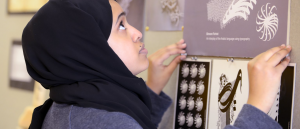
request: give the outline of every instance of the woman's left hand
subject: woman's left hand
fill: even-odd
[[[147,82],[146,83],[151,90],[158,94],[160,94],[160,93],[167,83],[170,78],[170,77],[180,61],[186,58],[186,55],[179,55],[173,59],[169,65],[164,65],[163,62],[171,56],[177,54],[182,54],[187,52],[184,50],[186,48],[186,44],[185,44],[183,39],[178,42],[174,44],[167,46],[159,50],[153,54],[148,57],[149,61],[148,74]]]

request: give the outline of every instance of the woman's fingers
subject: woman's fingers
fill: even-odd
[[[256,61],[261,62],[262,61],[263,62],[267,61],[276,53],[281,50],[285,48],[285,47],[284,43],[283,45],[276,47],[274,47],[270,49],[265,52],[260,54],[261,55],[256,56],[259,57],[255,59],[259,59]]]
[[[161,64],[167,59],[171,56],[174,55],[184,53],[186,53],[186,51],[181,49],[175,48],[171,50],[167,50],[161,54],[158,58],[158,60],[157,60],[159,64]]]
[[[276,66],[277,66],[284,57],[291,51],[291,47],[289,46],[288,45],[285,49],[281,49],[281,50],[273,54],[274,55],[270,57],[270,58],[267,62],[271,64],[271,65],[275,67]]]
[[[182,56],[178,55],[180,56],[175,57],[172,61],[166,68],[167,71],[169,71],[168,74],[172,74],[175,69],[177,66],[181,61],[181,60],[186,58],[186,56]]]
[[[283,61],[276,66],[276,68],[278,71],[278,72],[282,73],[286,68],[288,65],[290,61],[290,57],[286,57]]]

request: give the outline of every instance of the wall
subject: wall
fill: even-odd
[[[33,15],[29,14],[23,15],[8,15],[6,10],[7,8],[7,0],[0,0],[0,100],[1,104],[0,111],[0,129],[15,129],[17,126],[18,120],[26,106],[31,106],[33,93],[28,91],[21,90],[9,87],[9,80],[8,76],[9,72],[9,57],[11,44],[13,39],[21,40],[22,31],[25,26],[30,19]]]
[[[22,31],[24,27],[33,15],[28,14],[26,15],[8,15],[6,11],[7,0],[0,0],[0,100],[1,104],[0,111],[0,129],[15,129],[17,126],[19,116],[22,114],[25,107],[31,105],[33,96],[32,92],[25,91],[12,88],[9,87],[9,81],[8,74],[9,62],[10,46],[13,39],[21,39]],[[158,49],[176,42],[182,38],[182,31],[168,32],[163,32],[147,31],[144,35],[146,47],[149,51],[149,55],[153,53]],[[292,58],[292,62],[296,63],[300,66],[300,57],[296,57],[300,54],[300,45],[299,41],[300,31],[300,0],[291,0],[291,23],[290,44],[292,45],[293,49],[291,56]],[[172,128],[174,107],[172,105],[167,111],[164,116],[161,124],[159,128],[163,129],[167,129]],[[176,79],[177,69],[172,75],[167,85],[164,89],[164,92],[168,94],[175,101]],[[300,93],[300,89],[297,87],[300,87],[300,81],[296,82],[295,103],[295,107],[294,116],[295,121],[300,119]],[[146,80],[147,76],[146,71],[138,75]],[[300,70],[298,66],[297,71],[297,80],[300,80]],[[293,128],[300,127],[300,123],[294,122]],[[170,60],[166,60],[166,64],[170,62]]]

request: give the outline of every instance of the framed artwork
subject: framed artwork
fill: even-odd
[[[247,102],[249,93],[249,85],[247,67],[248,61],[242,61],[234,60],[233,62],[225,60],[217,60],[213,60],[212,70],[211,86],[208,117],[209,117],[208,124],[208,129],[222,129],[229,124],[233,124],[242,108],[245,103]]]
[[[37,12],[41,7],[49,1],[50,0],[8,0],[7,3],[7,10],[8,14],[33,14]]]
[[[181,62],[179,66],[179,71],[178,76],[175,106],[174,129],[207,129],[207,119],[209,96],[210,86],[210,82],[211,60],[204,59],[190,60],[192,59],[187,59]]]
[[[22,44],[21,41],[13,41],[11,48],[10,62],[9,75],[10,83],[10,87],[12,87],[30,91],[33,91],[34,87],[34,81],[28,73],[26,67],[25,60],[23,54]]]
[[[269,116],[271,117],[281,125],[283,129],[292,129],[293,120],[293,116],[294,112],[293,113],[294,105],[294,99],[296,72],[296,64],[294,63],[290,63],[283,73],[281,79],[281,85],[279,91],[278,91],[276,99],[271,109],[268,113]]]
[[[241,57],[252,58],[265,51],[273,47],[283,44],[289,44],[289,28],[290,0],[216,0],[185,0],[184,33],[184,38],[187,44],[187,54],[190,55],[216,56],[227,57]]]
[[[184,13],[184,6],[185,0],[146,0],[146,26],[150,28],[148,29],[151,31],[175,31],[182,30]]]

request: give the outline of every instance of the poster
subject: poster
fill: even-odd
[[[8,9],[8,13],[13,14],[19,14],[34,13],[38,11],[41,7],[49,1],[50,0],[8,0],[8,4],[7,9]]]
[[[209,97],[210,82],[211,60],[197,59],[198,60],[185,59],[187,60],[180,63],[178,77],[177,88],[175,110],[174,128],[179,129],[206,129],[207,115],[208,110],[207,109]]]
[[[223,129],[226,125],[230,124],[232,125],[236,119],[243,106],[248,100],[249,90],[248,76],[247,67],[248,61],[239,61],[235,60],[232,62],[225,60],[213,60],[211,82],[211,86],[209,106],[209,110],[208,117],[209,115],[208,125],[208,129]]]
[[[283,128],[284,129],[292,129],[292,124],[294,104],[294,98],[295,82],[296,64],[294,63],[290,63],[283,73],[281,79],[281,84],[280,89],[277,95],[277,97],[271,109],[268,113],[269,116],[271,117],[280,124]]]
[[[9,74],[10,82],[10,86],[16,88],[32,91],[33,91],[34,87],[34,81],[28,73],[26,67],[26,65],[23,53],[22,45],[21,41],[13,41],[11,48],[10,63]]]
[[[185,0],[147,0],[146,3],[146,26],[148,26],[150,31],[171,31],[182,30],[184,14],[184,6]]]
[[[233,57],[248,57],[252,58],[261,53],[273,47],[283,44],[288,44],[289,30],[289,0],[186,0],[185,4],[184,29],[184,38],[187,44],[187,54],[190,55],[216,56]]]

